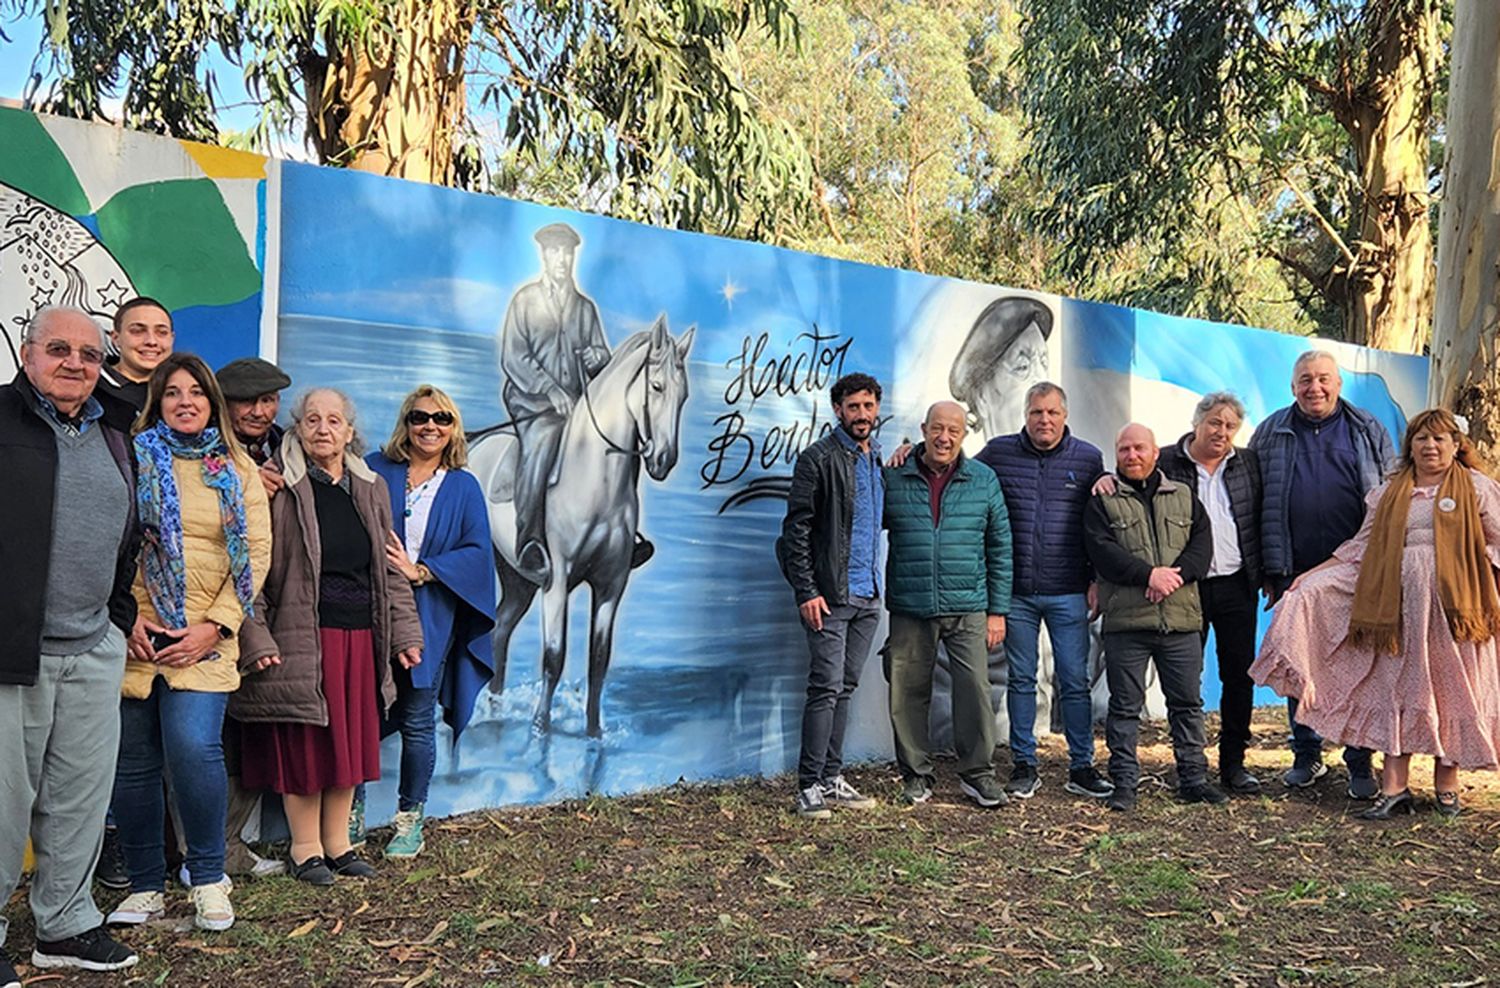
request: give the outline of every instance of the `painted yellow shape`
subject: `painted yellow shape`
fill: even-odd
[[[206,177],[214,179],[265,178],[266,157],[257,154],[184,140],[179,140],[181,146],[203,171]]]
[[[34,870],[35,862],[31,844],[28,839],[25,845],[23,864],[23,871],[28,873]]]

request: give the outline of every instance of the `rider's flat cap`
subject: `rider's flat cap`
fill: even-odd
[[[261,395],[280,391],[290,386],[292,380],[276,365],[260,358],[248,357],[234,360],[218,370],[215,376],[226,399],[251,400]]]
[[[543,247],[556,246],[577,247],[581,241],[580,237],[568,224],[559,222],[542,227],[535,232],[534,238],[539,245]]]

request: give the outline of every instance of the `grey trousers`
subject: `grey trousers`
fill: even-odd
[[[904,780],[919,776],[931,781],[934,774],[931,742],[928,736],[934,666],[940,641],[949,655],[954,680],[953,697],[954,738],[960,778],[970,781],[995,774],[992,763],[996,726],[990,697],[986,643],[986,616],[984,612],[924,619],[894,612],[890,613],[886,675],[890,685],[890,708],[897,760]]]
[[[1129,631],[1103,634],[1106,671],[1110,693],[1105,733],[1109,753],[1109,776],[1118,788],[1135,789],[1139,780],[1139,764],[1136,751],[1140,716],[1145,699],[1147,665],[1154,662],[1165,699],[1180,789],[1204,782],[1207,775],[1206,742],[1201,692],[1202,664],[1202,642],[1199,632],[1173,632]]]
[[[38,940],[62,940],[99,926],[104,918],[94,902],[90,882],[101,845],[118,752],[120,693],[126,650],[124,635],[111,624],[104,639],[90,651],[70,656],[41,655],[39,678],[34,686],[0,685],[0,902],[7,902],[20,880],[26,837],[31,837],[36,866],[29,891]],[[4,943],[7,924],[0,916],[0,944]]]
[[[842,747],[847,723],[849,702],[858,684],[880,617],[880,599],[851,596],[847,604],[834,605],[823,619],[821,631],[806,630],[810,652],[809,672],[802,726],[802,742],[798,770],[798,787],[804,789],[822,782],[830,782],[842,772]]]

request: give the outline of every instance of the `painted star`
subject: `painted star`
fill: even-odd
[[[108,284],[97,291],[100,302],[100,307],[105,311],[112,311],[116,309],[130,296],[132,289],[129,284],[122,285],[112,277]]]
[[[37,285],[31,299],[33,313],[48,305],[52,302],[52,292],[44,287]]]
[[[743,287],[737,284],[730,278],[726,277],[726,280],[721,288],[720,292],[729,307],[732,308],[735,298],[745,290]]]

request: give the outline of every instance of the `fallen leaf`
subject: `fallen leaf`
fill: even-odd
[[[319,923],[319,919],[315,918],[307,921],[294,929],[287,935],[288,939],[293,939],[302,937],[311,932]]]
[[[404,983],[403,988],[412,988],[430,979],[436,975],[437,971],[436,966],[430,966],[420,974],[412,978]]]

